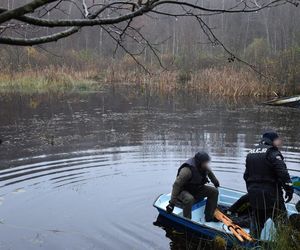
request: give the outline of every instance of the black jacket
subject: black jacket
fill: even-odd
[[[279,201],[282,202],[283,198],[282,188],[286,189],[291,181],[284,159],[280,151],[276,148],[265,142],[258,145],[258,146],[251,150],[246,159],[246,169],[244,175],[244,179],[246,182],[247,189],[249,194],[251,206],[260,209],[273,207],[275,203]]]

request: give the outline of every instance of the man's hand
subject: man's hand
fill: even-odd
[[[295,206],[297,211],[300,212],[300,201],[298,201],[296,205],[297,206]]]
[[[294,190],[292,186],[286,186],[285,189],[285,200],[286,198],[285,202],[287,203],[291,201],[293,197]]]
[[[220,186],[220,184],[218,180],[217,182],[215,182],[213,183],[216,188],[219,188]]]
[[[171,214],[173,212],[175,205],[171,202],[170,201],[166,208],[167,213]]]

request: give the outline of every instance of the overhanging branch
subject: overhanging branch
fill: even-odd
[[[31,2],[22,6],[11,10],[7,10],[4,12],[0,14],[0,24],[15,18],[18,17],[22,16],[28,13],[31,13],[38,8],[47,4],[57,1],[58,0],[35,0]]]
[[[126,21],[136,17],[144,14],[145,13],[150,11],[152,9],[148,6],[144,5],[135,11],[114,18],[110,18],[94,19],[100,14],[88,16],[88,19],[63,19],[51,20],[33,17],[23,16],[21,16],[17,18],[16,19],[29,24],[37,26],[50,27],[61,27],[76,26],[81,27],[88,26],[103,25],[107,25],[114,24]],[[0,12],[4,10],[0,9]]]
[[[38,37],[39,38],[28,38],[30,39],[23,38],[19,38],[3,36],[0,37],[0,44],[14,45],[23,46],[29,46],[47,43],[57,41],[60,39],[67,37],[79,31],[80,29],[80,27],[73,27],[64,31],[56,33],[51,35]]]
[[[191,9],[203,11],[206,15],[211,14],[232,13],[250,13],[259,11],[266,8],[270,8],[281,4],[289,3],[289,1],[283,0],[275,0],[268,3],[255,8],[245,7],[236,9],[234,8],[222,9],[206,8],[196,4],[189,3],[184,1],[164,0],[152,0],[143,5],[139,6],[133,2],[129,1],[119,1],[108,4],[104,6],[93,14],[90,14],[87,19],[59,19],[51,20],[40,18],[34,17],[30,17],[23,14],[15,15],[17,14],[11,14],[11,19],[16,19],[23,22],[33,25],[37,26],[50,27],[65,27],[78,26],[82,27],[87,26],[103,25],[107,25],[119,23],[136,17],[152,11],[160,14],[173,15],[168,12],[160,11],[156,9],[161,6],[174,5],[190,7]],[[136,10],[126,14],[111,18],[98,18],[99,15],[105,10],[110,8],[116,5],[125,5],[134,6]],[[0,8],[0,23],[10,19],[3,18],[13,11],[9,11],[3,8]],[[37,0],[33,2],[39,1],[49,3],[55,0]],[[177,14],[183,16],[187,14]],[[300,0],[294,0],[298,2]]]

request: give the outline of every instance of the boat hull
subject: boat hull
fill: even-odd
[[[204,235],[210,238],[215,238],[217,235],[223,238],[227,241],[229,245],[234,244],[239,244],[245,246],[253,246],[254,242],[246,242],[248,241],[241,242],[236,239],[227,227],[221,222],[206,222],[204,217],[204,211],[206,203],[206,199],[195,204],[192,209],[192,219],[188,219],[182,216],[182,208],[175,207],[174,212],[170,214],[166,212],[166,206],[168,205],[170,198],[170,194],[161,194],[155,201],[153,205],[159,211],[159,215],[163,217],[171,222],[181,226],[184,230],[199,234]],[[222,206],[230,206],[242,196],[246,193],[226,188],[219,188],[219,199],[218,204]],[[272,240],[270,235],[274,235],[274,224],[270,218],[266,223],[261,236],[260,240],[264,241],[268,241]],[[287,204],[287,208],[289,215],[297,213],[295,205],[291,204]],[[249,232],[249,228],[243,228],[248,234]]]
[[[300,96],[294,96],[290,97],[278,98],[265,102],[265,104],[270,105],[277,106],[281,106],[296,107],[300,107]]]
[[[206,200],[203,200],[195,204],[192,209],[192,220],[188,219],[182,216],[182,209],[175,207],[174,212],[171,214],[167,213],[165,208],[169,200],[170,196],[169,194],[167,195],[160,195],[154,203],[154,207],[158,210],[160,216],[175,224],[183,229],[192,233],[195,233],[213,239],[217,236],[221,237],[226,241],[228,245],[239,244],[246,246],[253,246],[253,243],[247,242],[242,243],[237,240],[222,222],[205,222],[204,215],[204,209],[206,204]],[[231,203],[240,198],[244,193],[240,192],[235,192],[236,195],[233,200],[229,194],[233,191],[226,190],[230,192],[227,193],[223,188],[222,190],[223,198],[227,196],[227,200]],[[203,223],[199,223],[200,220]],[[248,232],[250,231],[246,229]]]
[[[177,224],[182,226],[186,229],[192,232],[196,232],[202,235],[202,234],[212,238],[216,237],[217,235],[226,236],[225,234],[221,234],[214,230],[211,230],[209,229],[194,223],[190,220],[185,219],[181,217],[172,215],[168,213],[161,209],[157,208],[158,211],[160,216],[162,216],[167,219]]]

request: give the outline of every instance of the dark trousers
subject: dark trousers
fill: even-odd
[[[178,198],[178,200],[182,202],[183,210],[183,216],[187,218],[191,219],[192,205],[196,202],[207,197],[207,201],[205,209],[205,219],[207,220],[211,220],[214,218],[214,214],[215,210],[217,207],[218,195],[219,193],[217,188],[211,186],[205,185],[200,188],[194,192],[194,195],[187,191],[182,191],[177,198]]]
[[[273,208],[259,209],[253,209],[252,207],[252,212],[251,223],[250,232],[253,237],[257,239],[259,239],[263,228],[265,223],[269,218],[272,219],[275,224],[276,228],[281,223],[286,223],[288,220],[287,211],[283,200],[277,203],[279,204],[275,204]]]

